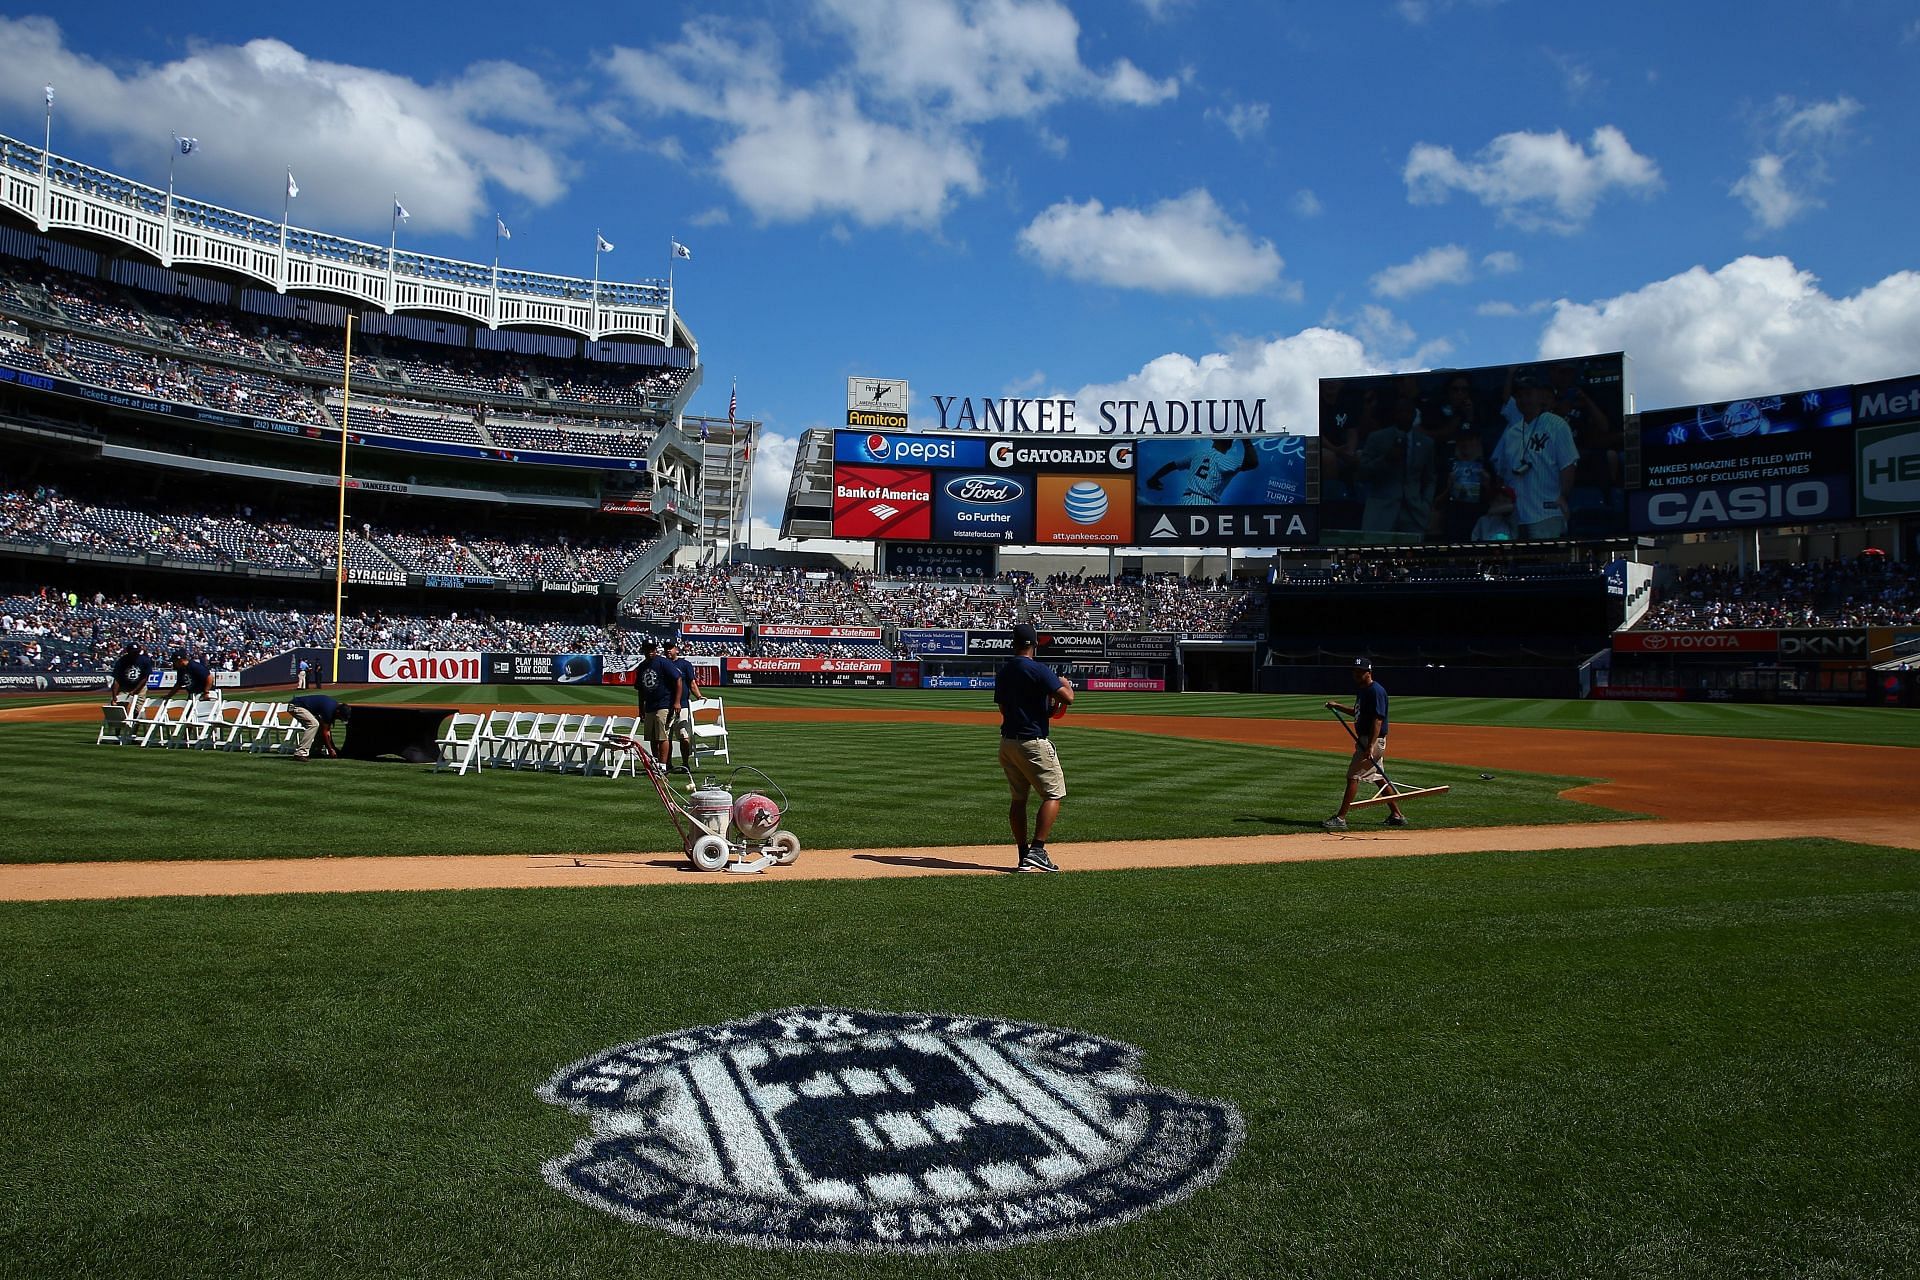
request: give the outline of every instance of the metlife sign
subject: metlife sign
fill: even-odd
[[[921,468],[980,470],[986,466],[987,441],[975,438],[875,432],[835,431],[835,463]]]

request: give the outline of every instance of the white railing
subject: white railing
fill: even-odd
[[[637,337],[672,346],[671,323],[692,347],[693,340],[673,310],[669,284],[663,281],[624,283],[549,275],[390,249],[245,214],[144,185],[0,135],[0,204],[34,223],[39,230],[76,230],[104,237],[146,252],[165,266],[208,266],[245,275],[281,291],[306,289],[349,296],[388,312],[417,311],[451,314],[492,327],[526,325],[565,330],[588,338]]]

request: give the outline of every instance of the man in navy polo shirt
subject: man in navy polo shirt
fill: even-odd
[[[678,718],[682,704],[682,683],[679,671],[659,650],[658,642],[650,637],[642,640],[641,649],[644,659],[635,674],[641,719],[641,736],[663,768],[670,764],[669,745],[672,723]]]
[[[695,762],[695,745],[692,704],[700,695],[697,668],[682,655],[679,639],[669,637],[664,644],[664,654],[681,678],[681,709],[672,726],[672,738],[681,746],[682,764],[691,772]]]
[[[143,653],[138,644],[128,643],[120,657],[113,666],[110,681],[114,702],[125,704],[130,717],[136,714],[148,688],[148,684],[154,665],[153,657]]]
[[[1073,685],[1033,657],[1038,639],[1036,630],[1026,622],[1013,627],[1013,653],[996,676],[995,699],[1002,713],[999,759],[1011,791],[1010,822],[1019,853],[1017,872],[1041,873],[1059,871],[1047,853],[1046,842],[1066,794],[1065,776],[1049,734],[1049,721],[1074,701]],[[1043,797],[1034,819],[1032,844],[1028,840],[1027,804],[1030,793],[1037,789]]]
[[[166,701],[184,691],[190,699],[211,700],[214,696],[211,672],[206,663],[198,658],[190,658],[185,651],[177,651],[173,657],[172,663],[176,678],[175,686],[167,692]]]
[[[339,752],[331,737],[331,728],[336,721],[350,721],[350,707],[326,695],[311,694],[292,698],[289,703],[289,713],[301,727],[301,734],[294,753],[294,759],[307,760],[317,735],[324,754],[337,757]]]
[[[1354,707],[1341,707],[1331,701],[1325,704],[1328,709],[1354,716],[1355,751],[1349,762],[1345,792],[1339,810],[1322,824],[1328,831],[1347,831],[1347,817],[1359,783],[1385,784],[1386,779],[1381,767],[1384,758],[1389,720],[1389,701],[1386,689],[1377,682],[1370,659],[1362,657],[1353,663],[1353,677],[1358,691]],[[1407,820],[1397,804],[1389,798],[1386,826],[1406,827]]]

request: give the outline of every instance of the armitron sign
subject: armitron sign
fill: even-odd
[[[482,683],[482,656],[477,652],[376,651],[369,654],[369,681],[375,683]]]

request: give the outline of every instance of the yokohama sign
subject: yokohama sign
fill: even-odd
[[[1617,653],[1674,654],[1693,655],[1731,653],[1776,653],[1779,646],[1779,634],[1773,630],[1684,632],[1660,631],[1615,633],[1612,649]]]
[[[377,651],[369,653],[369,681],[375,683],[479,683],[483,682],[481,654],[474,652]]]

